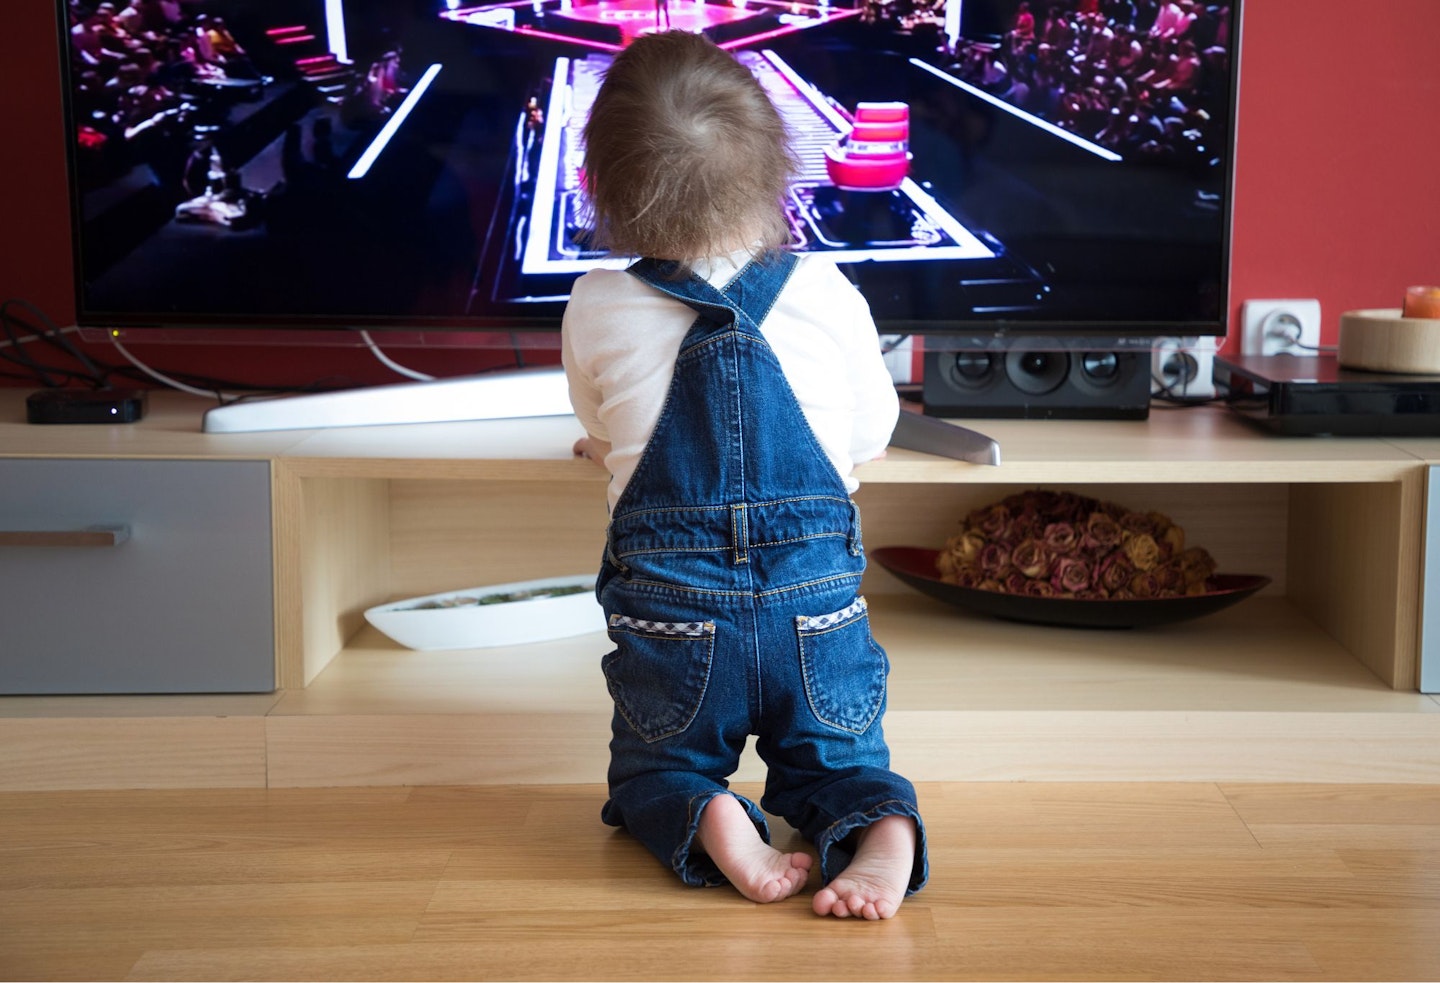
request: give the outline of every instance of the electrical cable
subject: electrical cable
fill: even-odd
[[[22,345],[39,339],[39,331],[28,323],[24,325],[33,337],[24,340],[15,332],[15,326],[24,322],[10,313],[10,305],[18,301],[12,299],[0,304],[0,328],[9,342],[0,351],[0,357],[32,372],[45,387],[56,388],[61,385],[49,373],[54,372],[63,374],[63,370],[55,367],[42,365],[32,357]],[[3,349],[14,349],[9,352]]]
[[[367,330],[360,330],[359,334],[375,357],[383,364],[394,371],[406,377],[420,381],[434,381],[434,376],[406,367],[396,362],[387,355],[374,341]]]
[[[62,384],[55,381],[49,374],[61,375],[68,381],[79,377],[92,384],[96,384],[92,378],[76,369],[52,364],[43,364],[30,356],[20,346],[34,344],[43,340],[38,337],[18,337],[7,330],[8,340],[0,341],[0,358],[27,370],[27,374],[23,376],[11,373],[12,377],[38,381],[43,385],[54,388]],[[3,349],[15,349],[15,353],[7,353]]]
[[[89,372],[95,385],[99,388],[105,384],[105,372],[82,351],[71,343],[64,335],[68,332],[61,329],[37,306],[21,298],[11,298],[0,305],[0,317],[7,317],[25,326],[33,334],[77,361]],[[11,304],[21,305],[37,318],[45,328],[43,332],[9,312],[9,308]],[[79,331],[77,327],[71,331]]]
[[[1161,408],[1172,409],[1206,405],[1223,401],[1218,395],[1200,396],[1186,396],[1185,392],[1190,380],[1182,380],[1180,392],[1176,391],[1175,385],[1166,381],[1163,376],[1152,372],[1151,378],[1154,385],[1150,394],[1151,400],[1170,404]]]
[[[108,336],[111,344],[125,359],[147,376],[169,387],[192,394],[215,399],[221,402],[230,401],[241,398],[239,395],[222,392],[217,389],[211,390],[201,389],[187,384],[162,373],[150,367],[131,354],[120,341],[117,332],[111,331]]]
[[[0,371],[0,377],[21,380],[34,380],[48,389],[83,383],[93,388],[103,388],[111,384],[111,376],[118,376],[137,382],[154,381],[183,392],[218,400],[222,403],[264,397],[332,390],[338,385],[323,386],[320,381],[301,386],[269,387],[189,373],[163,373],[138,358],[121,342],[118,330],[107,330],[107,339],[125,362],[113,364],[94,359],[72,344],[66,336],[81,333],[79,326],[60,328],[32,303],[16,298],[0,304],[0,366],[8,362],[16,366],[24,373]],[[26,349],[41,340],[61,350],[81,364],[82,368],[60,366],[37,360]],[[432,381],[435,377],[403,366],[387,356],[366,332],[360,334],[375,356],[394,371],[420,381]],[[23,306],[45,325],[44,329],[14,314],[10,309],[12,305]],[[524,365],[523,354],[512,332],[512,354],[517,364]],[[345,388],[356,383],[341,380],[337,388]],[[23,329],[29,335],[21,335],[16,329]]]
[[[1151,393],[1151,401],[1162,404],[1153,408],[1160,409],[1181,409],[1215,404],[1225,402],[1220,396],[1188,397],[1167,393],[1163,391],[1157,391]]]

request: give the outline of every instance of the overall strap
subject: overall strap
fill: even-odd
[[[643,258],[627,268],[628,272],[654,288],[688,305],[710,326],[724,328],[733,324],[739,331],[759,337],[758,330],[784,288],[798,261],[796,255],[788,251],[775,254],[763,262],[751,260],[721,291],[692,272],[683,278],[676,278],[677,263]],[[702,326],[698,322],[692,332]]]

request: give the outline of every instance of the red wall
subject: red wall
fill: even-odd
[[[1406,285],[1440,282],[1440,5],[1436,0],[1250,0],[1246,9],[1242,47],[1231,301],[1236,322],[1240,303],[1247,298],[1319,298],[1322,312],[1322,344],[1335,344],[1342,312],[1365,307],[1400,307]],[[1231,345],[1238,348],[1238,325],[1232,322]]]
[[[1440,282],[1440,34],[1440,0],[1248,0],[1243,28],[1231,305],[1236,315],[1244,298],[1319,297],[1322,309],[1322,344],[1335,343],[1340,312],[1361,307],[1398,307],[1407,284]],[[0,50],[0,300],[19,298],[37,306],[60,325],[74,321],[57,56],[51,0],[3,0],[5,29]],[[143,359],[169,371],[196,371],[262,384],[300,384],[325,377],[362,383],[398,381],[365,351],[329,347],[145,346]],[[495,363],[494,352],[404,350],[394,353],[405,364],[436,374],[457,374]],[[0,385],[34,385],[0,375]]]

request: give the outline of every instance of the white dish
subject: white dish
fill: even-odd
[[[364,612],[368,622],[391,639],[411,649],[440,650],[504,646],[557,639],[606,629],[603,612],[594,594],[595,575],[550,578],[488,586],[406,599],[373,607]],[[480,599],[513,594],[540,595],[480,603]]]

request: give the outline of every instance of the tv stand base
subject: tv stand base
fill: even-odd
[[[237,401],[205,412],[201,429],[208,433],[226,433],[445,422],[570,415],[573,411],[563,370],[557,366],[525,369],[510,369],[457,378],[366,387],[315,394]]]

